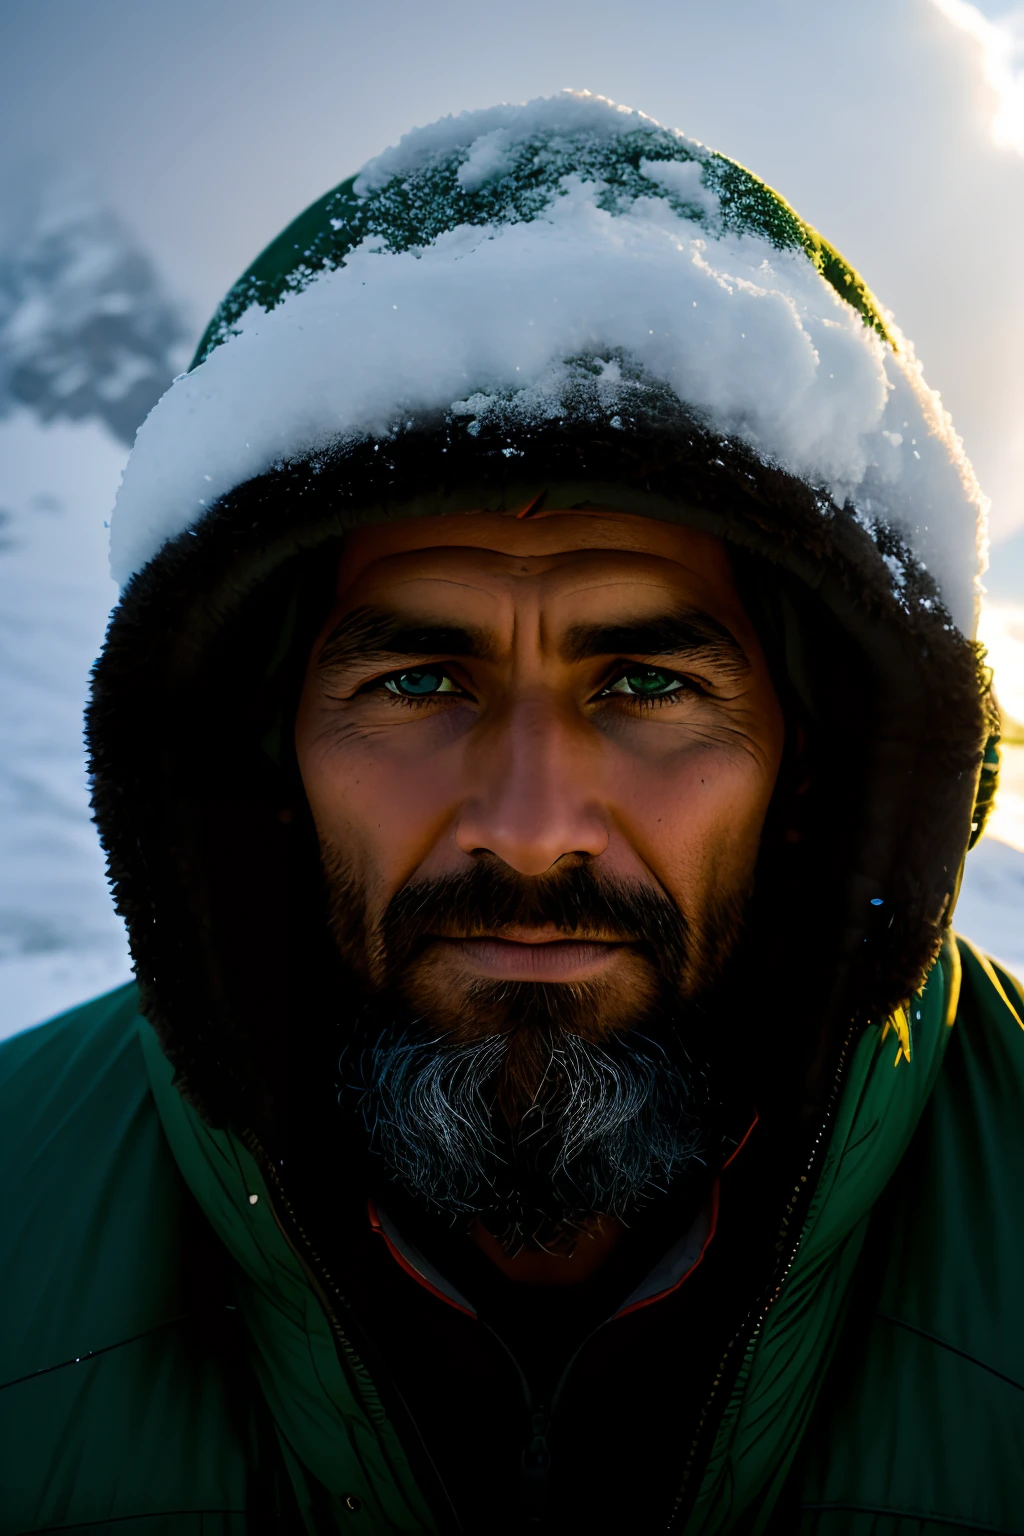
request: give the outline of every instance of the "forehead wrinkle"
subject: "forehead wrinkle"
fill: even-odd
[[[682,571],[700,580],[700,572],[673,555],[645,549],[635,550],[612,546],[589,546],[531,552],[523,552],[474,544],[439,544],[381,554],[352,572],[352,578],[338,589],[341,596],[346,588],[376,587],[382,579],[393,587],[419,581],[434,581],[474,587],[473,566],[478,568],[482,581],[552,577],[556,580],[577,562],[588,570],[605,561],[629,566],[633,572],[612,573],[611,580],[637,581],[641,570],[653,564]]]
[[[500,586],[513,600],[523,583],[537,583],[546,598],[620,585],[671,588],[681,584],[706,586],[706,574],[674,557],[644,550],[633,551],[611,548],[587,548],[522,555],[486,546],[435,546],[382,556],[362,569],[347,586],[348,591],[396,589],[425,582],[480,592],[486,598],[493,598],[495,586]],[[594,573],[594,565],[613,561],[614,569]],[[479,569],[481,556],[488,557],[486,567]]]
[[[678,603],[679,599],[678,587],[670,580],[657,578],[649,574],[642,575],[610,577],[604,580],[596,579],[567,584],[564,590],[552,595],[558,598],[575,596],[589,592],[600,592],[619,587],[631,590],[646,588],[659,593],[663,599],[666,594],[670,594]],[[702,585],[698,578],[698,585]]]
[[[475,594],[493,607],[497,594],[493,587],[481,582],[439,573],[411,572],[386,582],[378,602],[374,604],[373,595],[376,583],[370,582],[370,606],[387,607],[387,594],[404,587],[428,585],[443,588],[449,587]],[[417,601],[424,606],[429,605],[430,599],[429,595]],[[452,623],[451,617],[438,618],[437,623]]]
[[[557,639],[561,625],[551,610],[565,600],[592,592],[603,592],[624,588],[624,602],[636,597],[637,587],[656,594],[656,617],[665,614],[666,599],[675,608],[681,607],[681,596],[669,573],[652,573],[649,568],[632,574],[620,573],[590,579],[566,580],[570,566],[561,551],[549,556],[530,557],[535,569],[524,570],[524,560],[517,556],[501,557],[506,569],[491,571],[492,583],[483,585],[446,576],[423,574],[406,576],[405,582],[434,581],[477,591],[491,604],[506,597],[509,601],[511,625],[506,647],[511,654],[525,646],[532,650],[531,638],[540,654],[551,649],[560,654],[565,648]],[[567,555],[583,554],[587,556],[607,554],[620,559],[623,551],[588,550],[563,552]],[[659,565],[669,565],[685,571],[701,586],[699,574],[656,556]],[[638,552],[637,563],[647,565],[651,557]],[[633,608],[627,619],[628,623],[641,623]]]
[[[718,594],[708,590],[708,584],[702,573],[677,561],[666,561],[659,558],[659,564],[669,564],[691,580],[684,583],[672,580],[671,574],[646,571],[580,581],[550,593],[550,606],[590,594],[623,589],[623,608],[621,618],[615,612],[599,615],[565,627],[569,630],[595,630],[672,623],[705,626],[709,647],[721,646],[732,651],[735,659],[748,666],[759,653],[760,648],[747,616],[734,593]],[[652,594],[655,606],[647,613],[645,600]]]
[[[543,580],[549,568],[524,572],[521,557],[507,558],[505,569],[491,570],[476,580],[447,573],[413,570],[386,582],[380,600],[383,607],[387,602],[386,594],[401,588],[428,588],[407,600],[416,604],[413,624],[430,623],[439,627],[460,628],[479,637],[473,654],[484,660],[495,661],[502,654],[511,655],[525,646],[532,651],[531,637],[541,649],[545,643],[545,593]],[[485,625],[470,624],[460,612],[444,612],[446,593],[436,594],[443,610],[430,618],[431,587],[454,589],[454,593],[472,593],[488,606]],[[371,602],[375,584],[370,582]]]
[[[598,548],[524,557],[490,549],[436,546],[383,558],[364,570],[349,587],[348,597],[365,594],[368,607],[387,609],[395,628],[431,627],[473,632],[473,654],[487,660],[523,649],[560,654],[564,660],[582,646],[592,655],[594,646],[563,638],[568,616],[557,613],[561,606],[603,594],[612,611],[571,629],[596,635],[598,631],[655,625],[671,613],[707,613],[707,583],[703,573],[679,560],[643,551],[631,552]],[[709,613],[709,627],[721,632],[706,636],[706,658],[750,667],[740,640]],[[463,606],[471,593],[473,609],[479,601],[487,605],[483,624],[471,624]],[[677,646],[657,645],[659,655],[672,649],[693,655],[698,648],[695,636]],[[618,563],[619,569],[592,569],[605,556]],[[651,647],[624,644],[619,649],[655,652]],[[472,569],[481,554],[488,560],[485,570]],[[399,611],[406,601],[412,610],[408,619]],[[428,648],[433,655],[448,647]],[[631,555],[623,570],[623,553]],[[423,570],[422,555],[431,557]],[[643,613],[649,601],[654,611]]]

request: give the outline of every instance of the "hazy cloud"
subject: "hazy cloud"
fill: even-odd
[[[992,140],[998,147],[1011,149],[1024,156],[1024,8],[1018,8],[997,18],[991,18],[969,0],[929,0],[939,12],[980,47],[985,81],[995,95],[995,108],[991,122]]]

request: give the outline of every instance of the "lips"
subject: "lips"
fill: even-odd
[[[439,938],[434,941],[440,949],[446,950],[457,963],[483,977],[502,980],[527,980],[561,982],[579,981],[595,976],[612,964],[626,946],[620,941],[602,941],[549,937],[539,938],[525,930],[522,938],[486,936],[470,938]]]

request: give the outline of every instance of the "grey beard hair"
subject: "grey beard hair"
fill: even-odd
[[[597,1043],[561,1030],[549,1037],[547,1066],[536,1094],[513,1135],[495,1120],[493,1086],[507,1050],[508,1035],[500,1033],[462,1044],[422,1036],[412,1027],[386,1027],[359,1054],[347,1050],[340,1067],[355,1092],[371,1147],[400,1186],[418,1202],[457,1217],[481,1216],[499,1238],[512,1243],[532,1235],[570,1232],[594,1213],[625,1219],[690,1164],[703,1162],[708,1103],[703,1073],[692,1075],[656,1043],[634,1032]]]

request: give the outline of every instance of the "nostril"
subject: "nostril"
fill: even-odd
[[[503,778],[492,794],[462,805],[454,830],[454,841],[460,852],[475,857],[490,854],[524,874],[541,874],[566,858],[589,858],[606,851],[610,831],[602,807],[583,802],[578,783],[569,783],[570,793],[546,793],[533,779],[528,790],[519,774],[511,785]]]

